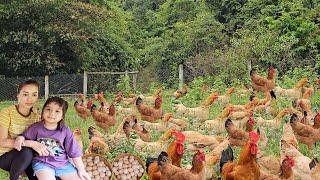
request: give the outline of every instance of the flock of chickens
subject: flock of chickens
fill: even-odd
[[[302,179],[311,180],[320,179],[320,166],[317,157],[307,157],[298,150],[298,143],[304,144],[308,147],[309,151],[313,151],[316,143],[320,141],[320,112],[313,113],[310,98],[320,86],[319,78],[312,86],[307,87],[308,79],[303,77],[292,89],[284,89],[275,85],[276,69],[269,67],[267,78],[258,75],[255,70],[251,70],[252,89],[243,88],[239,89],[232,87],[226,90],[225,94],[220,96],[218,92],[212,92],[198,107],[188,107],[180,103],[173,106],[174,112],[164,112],[162,106],[162,88],[157,89],[153,96],[133,95],[125,97],[120,91],[110,103],[106,100],[103,93],[95,94],[93,99],[87,100],[85,96],[80,93],[78,101],[73,104],[79,117],[85,120],[92,116],[96,125],[106,132],[99,132],[97,128],[92,126],[88,129],[90,142],[85,152],[92,153],[105,154],[121,144],[120,142],[125,141],[133,145],[136,151],[142,152],[150,156],[146,160],[146,174],[150,180],[181,180],[188,179],[192,180],[213,179],[220,177],[227,180],[245,180]],[[282,126],[282,136],[279,140],[280,152],[280,157],[269,155],[264,151],[268,148],[268,139],[265,132],[266,128],[281,131]],[[210,108],[215,102],[224,108],[215,119],[209,119]],[[237,94],[238,98],[250,96],[245,104],[230,104],[231,94]],[[189,92],[189,88],[185,86],[172,94],[175,99],[181,98]],[[280,109],[277,105],[278,97],[283,97],[293,102]],[[182,167],[183,157],[188,153],[193,154],[192,164]],[[163,134],[156,141],[152,141],[151,131]],[[76,129],[74,135],[82,146],[80,129]],[[241,148],[237,162],[233,152],[235,147]],[[260,114],[267,114],[272,119],[264,119]],[[258,98],[257,92],[263,92],[264,98]],[[110,128],[117,125],[114,133],[110,134]],[[219,167],[220,173],[216,174],[215,167]],[[289,116],[288,123],[281,120]],[[204,131],[208,134],[200,133]]]

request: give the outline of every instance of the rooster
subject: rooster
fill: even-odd
[[[157,159],[160,172],[161,172],[161,180],[191,180],[189,179],[196,180],[203,180],[205,177],[205,154],[202,152],[198,150],[193,157],[192,162],[192,168],[190,169],[185,169],[172,165],[169,158],[167,153],[165,152],[161,152]]]
[[[234,160],[233,152],[230,146],[225,150],[221,153],[220,166],[220,171],[225,180],[230,180],[234,179],[241,180],[258,180],[260,176],[260,170],[259,166],[256,161],[257,151],[258,153],[257,142],[260,136],[254,132],[250,132],[249,135],[250,139],[246,144],[241,150],[239,159],[238,163],[232,161]]]
[[[105,113],[98,111],[95,105],[93,104],[91,108],[91,112],[92,116],[95,121],[96,125],[105,130],[106,131],[108,131],[110,127],[114,126],[116,123],[116,114],[115,107],[112,103],[111,106],[109,108],[109,113]]]
[[[141,115],[141,119],[149,122],[153,122],[157,120],[157,119],[161,119],[163,113],[161,105],[162,105],[162,100],[161,96],[159,96],[155,99],[155,103],[154,107],[150,107],[144,104],[143,103],[141,98],[139,96],[136,101],[136,106],[138,110]]]
[[[272,67],[271,66],[268,70],[268,74],[267,78],[262,77],[258,75],[254,69],[253,68],[250,72],[250,75],[252,83],[252,86],[254,90],[258,91],[267,92],[273,89],[274,89],[275,85],[275,81],[276,69],[275,69]]]

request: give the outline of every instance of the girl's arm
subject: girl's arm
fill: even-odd
[[[0,147],[10,148],[14,148],[14,144],[15,140],[13,139],[8,138],[8,129],[3,127],[0,124]]]
[[[74,164],[77,169],[79,177],[82,179],[80,180],[89,180],[91,179],[87,172],[86,171],[81,157],[75,157],[77,158],[72,158]]]

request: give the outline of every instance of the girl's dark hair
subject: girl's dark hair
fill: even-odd
[[[40,86],[39,84],[36,80],[30,79],[26,81],[20,84],[19,84],[17,93],[19,94],[22,88],[27,85],[35,85],[39,90]]]
[[[44,110],[47,105],[51,103],[55,103],[60,107],[62,108],[62,114],[63,112],[62,119],[62,120],[58,122],[58,125],[57,130],[62,130],[62,127],[64,124],[65,115],[67,111],[68,107],[68,102],[63,99],[59,97],[51,97],[49,98],[48,98],[43,106],[41,114],[41,119],[43,120],[42,118]]]

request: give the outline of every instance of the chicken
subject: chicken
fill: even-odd
[[[181,88],[183,89],[179,89],[174,92],[173,96],[175,99],[179,99],[179,98],[184,96],[188,93],[189,89],[188,86],[185,85]]]
[[[280,179],[294,180],[294,177],[292,167],[294,166],[295,162],[293,158],[287,156],[282,162],[280,169],[280,174],[281,175],[277,176],[273,174],[270,174],[263,171],[261,171],[261,176],[260,174],[259,180],[282,180]]]
[[[293,158],[296,163],[294,167],[293,168],[293,173],[295,178],[300,179],[308,180],[312,180],[310,167],[309,166],[310,161],[311,163],[311,159],[305,156],[300,152],[296,149],[296,147],[292,145],[288,142],[285,140],[281,140],[281,153],[280,151],[281,158],[282,160],[286,158],[288,156]]]
[[[123,93],[122,92],[118,92],[115,97],[113,101],[114,104],[119,104],[123,99]]]
[[[109,108],[109,113],[107,113],[101,112],[97,110],[95,105],[93,104],[91,108],[91,112],[92,116],[95,121],[96,125],[105,130],[106,131],[108,131],[110,127],[114,126],[116,123],[116,114],[115,107],[112,103],[111,106]]]
[[[189,122],[188,124],[187,119],[180,119],[174,118],[172,113],[168,113],[164,114],[162,121],[163,119],[163,121],[168,123],[170,124],[174,124],[180,127],[177,127],[175,126],[177,129],[181,129],[181,130],[186,128],[187,126],[188,128]],[[173,125],[170,126],[169,124],[169,127],[173,126]]]
[[[172,165],[179,167],[181,166],[181,162],[184,152],[184,144],[183,144],[185,139],[184,135],[177,131],[174,131],[173,134],[174,135],[176,136],[176,140],[171,143],[168,147],[167,152],[168,156],[172,163]],[[157,161],[157,158],[147,158],[146,165],[146,171],[150,180],[159,180],[161,176],[161,171],[160,173]]]
[[[290,123],[293,130],[298,141],[302,143],[307,145],[309,149],[313,149],[314,145],[317,141],[320,141],[320,130],[315,129],[311,126],[303,124],[304,123],[299,122],[298,116],[295,114],[293,114],[290,119]]]
[[[260,170],[259,166],[256,161],[256,156],[258,151],[257,144],[256,144],[259,138],[258,134],[254,132],[250,132],[249,135],[250,139],[246,144],[241,150],[240,155],[238,162],[238,163],[234,162],[233,152],[230,146],[225,150],[221,152],[220,167],[220,171],[225,180],[235,179],[238,180],[258,180],[260,176]]]
[[[225,123],[225,128],[229,136],[229,139],[230,145],[235,146],[243,146],[248,143],[249,138],[249,134],[246,132],[239,129],[235,127],[232,121],[233,120],[227,119]]]
[[[276,129],[280,127],[282,118],[291,112],[291,109],[289,108],[285,108],[281,110],[276,117],[270,120],[266,120],[261,117],[257,117],[256,120],[257,126],[260,127],[269,127],[274,128]]]
[[[250,132],[254,130],[255,121],[253,117],[254,116],[250,116],[248,120],[247,121],[245,129],[246,127],[245,131],[246,129],[246,132]]]
[[[141,125],[136,122],[138,121],[135,121],[134,125],[132,127],[133,131],[140,137],[140,139],[146,142],[151,142],[151,135],[149,131],[143,126],[145,125]]]
[[[215,100],[217,99],[218,95],[218,93],[214,92],[208,97],[207,97],[205,101],[200,106],[192,108],[187,107],[182,104],[175,104],[174,107],[175,112],[176,110],[176,115],[180,116],[181,117],[187,117],[189,116],[197,120],[204,121],[208,119],[209,117],[209,111],[210,107]]]
[[[301,79],[298,83],[297,81],[297,84],[291,89],[284,89],[280,87],[279,86],[275,87],[275,91],[277,95],[290,98],[293,99],[297,99],[302,97],[302,90],[304,86],[308,83],[308,79],[306,78]]]
[[[132,128],[133,124],[134,126],[134,121],[136,120],[136,116],[132,115],[128,115],[130,116],[124,116],[122,121],[117,128],[114,134],[106,134],[106,137],[108,144],[110,147],[112,149],[117,146],[120,142],[125,140],[126,138],[129,139],[129,133],[133,131]]]
[[[74,106],[75,109],[78,116],[83,119],[85,120],[91,115],[90,110],[91,105],[92,107],[92,101],[88,101],[87,106],[84,106],[83,99],[81,103],[80,102],[80,105],[78,101],[75,101]]]
[[[154,107],[146,106],[148,105],[143,104],[142,100],[139,96],[136,101],[136,106],[138,110],[141,115],[141,119],[149,122],[153,122],[157,120],[157,119],[161,119],[163,113],[161,105],[162,105],[162,100],[161,96],[159,96],[155,99],[155,103]]]
[[[219,144],[219,142],[216,137],[207,135],[204,135],[196,131],[183,131],[182,133],[186,138],[186,142],[189,143],[189,149],[191,150],[195,150],[200,148],[209,147],[207,148],[212,149],[215,147]]]
[[[166,143],[168,140],[172,135],[172,133],[176,130],[172,129],[170,129],[163,133],[162,135],[157,141],[153,142],[146,142],[142,140],[139,138],[135,140],[134,145],[135,149],[138,151],[142,152],[146,152],[154,154],[156,154],[160,153],[163,149],[164,147],[165,149],[167,145]]]
[[[207,120],[201,125],[203,129],[206,129],[212,131],[212,130],[216,133],[220,133],[224,132],[224,123],[225,121],[228,117],[233,111],[233,106],[227,105],[223,110],[215,119],[211,120]]]
[[[311,177],[315,180],[319,180],[320,178],[320,165],[317,158],[314,158],[309,164],[309,165],[311,172]]]
[[[314,120],[313,128],[315,129],[319,129],[320,131],[320,112],[319,112],[315,115]]]
[[[156,98],[160,96],[160,97],[162,96],[162,92],[164,88],[161,86],[160,87],[156,89],[152,96],[146,96],[140,95],[140,99],[141,97],[143,101],[147,104],[153,104],[151,103],[155,102]]]
[[[265,95],[266,97],[264,99],[260,99],[258,104],[254,109],[255,112],[260,112],[258,113],[264,112],[269,113],[267,114],[273,115],[278,113],[276,109],[273,107],[274,101],[275,99],[276,101],[276,96],[274,92],[272,91],[268,92],[266,92]]]
[[[82,151],[83,151],[83,143],[81,137],[81,129],[80,128],[76,128],[73,133],[75,139],[78,143]]]
[[[234,111],[236,112],[237,111],[250,111],[254,110],[254,108],[258,105],[259,101],[259,100],[256,96],[252,95],[249,98],[250,101],[247,103],[243,105],[238,105],[230,104],[227,106],[232,106]]]
[[[104,155],[109,151],[109,147],[107,143],[105,141],[102,134],[98,132],[95,128],[91,126],[91,127],[88,128],[89,138],[90,141],[87,150],[84,152],[91,154],[89,153],[94,153]]]
[[[100,105],[99,110],[101,112],[108,112],[108,107],[109,105],[107,101],[104,97],[104,96],[103,92],[99,92],[98,94],[94,94],[95,99],[99,101]]]
[[[223,141],[216,146],[213,150],[206,154],[206,159],[205,163],[206,167],[206,179],[211,179],[216,177],[216,174],[214,170],[214,166],[219,162],[221,156],[221,152],[225,149],[230,145],[230,143],[228,139],[224,139]]]
[[[225,105],[229,103],[231,95],[234,93],[235,89],[236,88],[232,87],[228,89],[227,89],[226,93],[223,95],[218,96],[217,101],[217,102],[221,102],[219,103],[224,106]]]
[[[254,90],[258,91],[267,92],[275,88],[275,83],[276,69],[275,69],[272,67],[271,66],[268,70],[268,74],[267,78],[262,77],[258,75],[254,69],[253,68],[250,72],[250,77],[252,82],[252,86]]]
[[[196,180],[203,180],[205,176],[205,154],[202,152],[198,150],[193,157],[192,162],[192,168],[190,169],[185,169],[172,165],[169,158],[168,159],[168,154],[165,152],[161,152],[159,156],[158,157],[158,163],[159,169],[161,173],[161,180],[191,180],[189,179]]]

